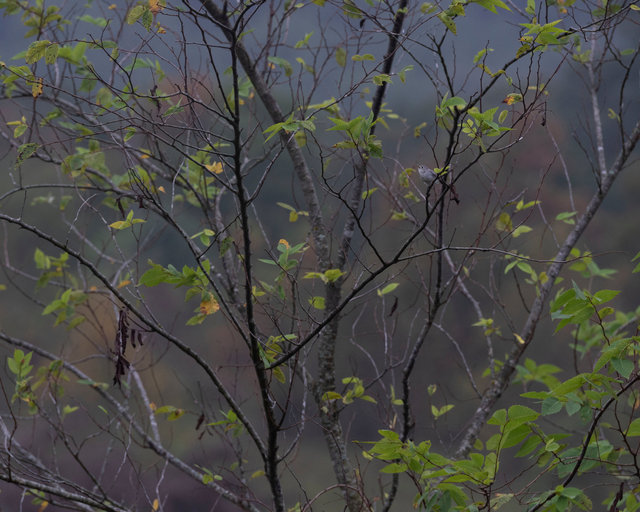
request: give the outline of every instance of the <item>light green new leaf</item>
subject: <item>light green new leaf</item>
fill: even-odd
[[[513,231],[512,235],[515,239],[516,238],[525,233],[532,231],[532,228],[529,227],[525,225],[520,225]]]
[[[501,0],[473,0],[473,2],[478,4],[494,13],[498,13],[496,7],[498,7],[510,11],[509,7]]]
[[[372,80],[375,85],[380,86],[388,82],[388,83],[392,83],[392,81],[390,75],[386,74],[380,74],[375,76],[374,76]]]
[[[141,219],[137,219],[133,218],[133,210],[130,210],[125,220],[123,221],[117,221],[109,225],[112,229],[120,230],[125,229],[133,225],[139,223],[143,223],[147,221]]]
[[[320,310],[324,310],[325,308],[325,298],[320,296],[315,296],[308,299],[309,300],[309,304],[316,309]]]
[[[399,283],[390,283],[383,288],[378,290],[377,293],[380,297],[393,291],[399,286]]]

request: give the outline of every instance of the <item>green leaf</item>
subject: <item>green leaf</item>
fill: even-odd
[[[332,283],[338,280],[341,276],[345,274],[346,273],[339,269],[329,269],[323,273],[324,277],[328,283]]]
[[[354,61],[358,62],[361,61],[374,61],[375,57],[371,54],[365,54],[361,55],[357,54],[353,56],[352,55],[351,60]]]
[[[543,402],[541,412],[543,416],[553,415],[558,412],[562,409],[562,402],[556,398],[552,396],[547,398]]]
[[[304,38],[301,40],[295,43],[294,48],[298,49],[303,47],[308,46],[309,41],[314,32],[312,31],[313,32],[306,33]]]
[[[57,43],[53,43],[46,48],[45,53],[45,63],[48,64],[54,64],[58,56],[59,50],[59,46]]]
[[[20,146],[17,151],[18,155],[16,159],[16,165],[21,165],[24,161],[32,156],[39,148],[39,144],[33,143],[27,143]]]
[[[340,67],[345,67],[346,63],[346,54],[347,56],[346,50],[342,47],[338,47],[336,50],[335,54],[335,58],[337,63]]]
[[[626,435],[631,437],[635,437],[640,436],[640,418],[635,418],[630,424],[628,429],[627,430]]]
[[[557,39],[567,33],[566,30],[555,27],[563,20],[556,20],[556,21],[542,25],[535,23],[528,24],[526,23],[519,24],[528,29],[525,36],[533,36],[535,42],[541,45],[556,44],[564,44],[564,41]]]
[[[633,343],[633,339],[629,338],[625,338],[623,339],[617,340],[612,343],[603,350],[601,355],[596,363],[594,367],[594,372],[597,372],[603,368],[611,359],[618,358],[627,351],[627,348]]]
[[[380,470],[380,472],[389,474],[400,473],[407,471],[408,466],[404,463],[391,463]]]
[[[363,191],[361,196],[363,200],[365,200],[378,189],[378,187],[374,187]]]
[[[518,451],[514,457],[523,457],[527,455],[537,448],[541,442],[541,439],[537,436],[531,436],[523,443]]]
[[[532,231],[532,228],[529,227],[525,225],[520,225],[514,230],[513,231],[512,236],[515,238],[519,237],[522,234]]]
[[[616,297],[620,292],[615,290],[600,290],[594,294],[593,299],[596,304],[601,304],[609,301]]]
[[[457,28],[451,17],[444,12],[443,12],[437,16],[438,18],[446,27],[449,30],[455,35],[457,34]]]
[[[31,64],[35,63],[45,56],[46,50],[52,43],[48,40],[41,40],[32,42],[27,50],[25,58],[27,64]]]
[[[127,24],[131,25],[135,23],[139,18],[143,16],[146,6],[142,5],[136,5],[131,9],[127,15],[126,20]]]
[[[63,418],[69,414],[73,413],[74,412],[80,408],[77,406],[64,405],[62,412],[62,416]]]
[[[97,18],[95,18],[87,14],[83,15],[78,18],[81,21],[83,21],[97,26],[103,28],[107,26],[107,21],[106,19],[101,17]]]
[[[380,74],[375,76],[374,76],[372,80],[375,85],[380,86],[388,82],[388,83],[392,83],[392,81],[390,75],[386,74]]]
[[[316,309],[320,310],[324,310],[325,308],[325,298],[321,296],[315,296],[308,299],[309,300],[309,304]]]
[[[377,292],[378,296],[382,297],[382,296],[391,292],[395,290],[399,285],[399,283],[390,283],[383,288],[378,290]]]
[[[540,415],[539,413],[532,409],[528,407],[520,405],[513,405],[508,410],[508,418],[510,423],[521,423],[533,421],[537,419]]]
[[[149,264],[153,266],[148,270],[141,276],[139,284],[149,287],[152,287],[164,282],[167,282],[168,277],[172,275],[160,265],[155,264],[149,259]]]
[[[527,0],[526,13],[530,15],[535,15],[536,11],[536,9],[535,0]]]
[[[496,411],[495,411],[491,418],[487,421],[488,424],[501,426],[502,425],[506,424],[507,418],[507,413],[505,409],[500,409]]]
[[[587,380],[587,376],[591,374],[579,374],[569,379],[555,387],[550,392],[556,397],[562,397],[582,387]]]
[[[430,14],[436,11],[437,10],[437,6],[429,2],[423,2],[420,7],[420,10],[422,14]]]
[[[275,65],[284,69],[285,73],[287,77],[291,76],[293,71],[291,64],[285,59],[280,57],[273,56],[269,56],[268,61]]]
[[[404,220],[408,218],[408,216],[406,212],[393,211],[391,217],[392,220]]]
[[[506,10],[510,11],[509,7],[501,0],[472,0],[473,2],[478,4],[494,13],[498,13],[496,7],[499,7]]]
[[[140,223],[145,223],[146,221],[142,219],[137,219],[133,218],[133,210],[130,210],[125,220],[123,221],[117,221],[110,224],[109,226],[114,229],[119,230],[125,229],[135,224]]]
[[[499,216],[496,222],[496,229],[499,231],[513,231],[513,226],[512,222],[511,217],[508,213],[502,212]]]
[[[398,72],[398,75],[402,83],[406,83],[406,72],[410,71],[414,69],[414,65],[408,65]]]
[[[181,106],[181,104],[182,98],[180,98],[177,104],[170,107],[161,115],[166,118],[172,115],[183,112],[185,108]]]
[[[621,375],[626,379],[628,379],[633,371],[634,367],[634,362],[626,358],[614,358],[610,360],[614,369]]]
[[[333,391],[328,391],[323,394],[322,399],[326,401],[335,400],[341,400],[342,396],[338,393]]]

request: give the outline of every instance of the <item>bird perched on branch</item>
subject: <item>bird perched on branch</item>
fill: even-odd
[[[427,185],[430,189],[437,180],[445,187],[451,191],[451,195],[455,202],[459,204],[459,198],[457,194],[453,185],[448,184],[444,179],[432,169],[424,165],[420,164],[417,169],[420,177]]]

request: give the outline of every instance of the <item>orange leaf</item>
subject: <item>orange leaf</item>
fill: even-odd
[[[200,304],[200,313],[204,315],[209,315],[217,312],[220,308],[218,301],[212,297],[207,300],[203,300]]]
[[[223,166],[221,162],[214,162],[214,163],[207,165],[205,165],[205,168],[210,172],[214,174],[219,174],[223,172]]]
[[[43,79],[41,78],[37,78],[35,82],[33,82],[32,87],[32,95],[35,99],[36,98],[42,94],[43,90]]]
[[[159,0],[148,0],[148,4],[151,11],[154,15],[161,11],[163,7],[162,6]]]

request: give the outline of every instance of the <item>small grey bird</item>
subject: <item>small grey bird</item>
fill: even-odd
[[[457,204],[459,202],[459,198],[453,186],[448,184],[432,169],[424,165],[420,164],[417,169],[419,174],[421,178],[427,185],[430,189],[436,181],[440,181],[445,187],[451,191],[451,196]]]
[[[438,177],[434,170],[425,166],[420,164],[417,169],[420,176],[423,181],[430,187],[438,178]]]

